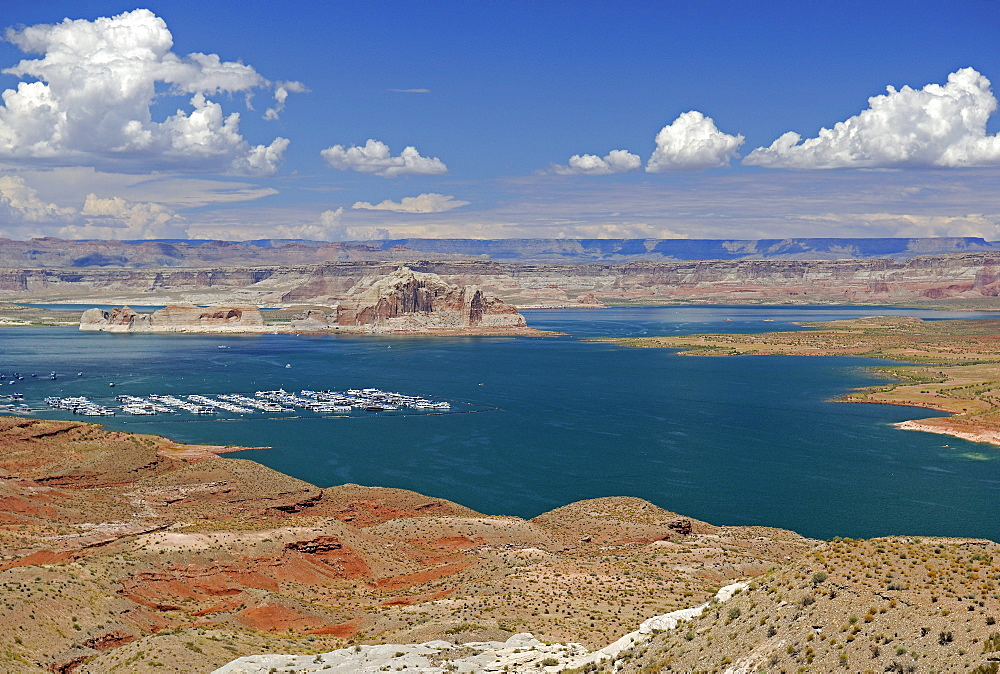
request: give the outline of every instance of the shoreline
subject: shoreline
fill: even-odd
[[[361,336],[475,336],[541,336],[561,333],[530,328],[498,328],[494,329],[442,328],[429,328],[421,330],[407,329],[375,330],[369,329],[336,328],[323,330],[314,328],[296,329],[280,326],[265,326],[259,329],[195,329],[181,328],[165,330],[106,330],[82,329],[81,332],[121,334],[142,334],[165,335],[173,334],[222,336],[227,335],[275,335],[279,334],[298,335],[338,335]]]
[[[1000,323],[994,319],[953,319],[928,321],[910,317],[875,316],[866,318],[801,323],[814,330],[789,332],[717,334],[602,339],[622,346],[677,349],[677,355],[698,356],[780,355],[789,356],[854,356],[894,361],[898,363],[867,368],[892,380],[887,383],[876,383],[837,397],[832,402],[867,403],[916,407],[943,412],[950,416],[910,420],[893,424],[897,429],[924,431],[1000,447],[1000,396],[996,375],[1000,362],[1000,346],[995,339]]]
[[[989,444],[995,447],[1000,447],[1000,430],[980,429],[960,430],[956,428],[950,428],[930,423],[933,419],[924,419],[922,420],[910,420],[894,423],[893,426],[901,430],[919,431],[955,437],[960,439],[983,444]],[[950,419],[954,417],[946,417],[943,419]]]
[[[479,513],[457,503],[407,490],[346,484],[322,488],[246,459],[221,459],[220,454],[251,448],[177,444],[166,436],[112,431],[98,423],[0,415],[0,438],[8,450],[4,460],[4,553],[0,558],[5,602],[15,607],[10,622],[24,625],[23,642],[40,645],[36,660],[54,671],[68,671],[85,659],[101,672],[162,644],[161,661],[176,663],[181,671],[208,671],[240,656],[264,652],[326,652],[362,643],[407,643],[429,639],[488,640],[526,628],[547,642],[582,642],[590,648],[605,648],[644,621],[710,599],[722,585],[759,575],[763,568],[804,555],[819,542],[791,531],[747,526],[717,526],[665,510],[636,497],[607,497],[569,503],[530,519]],[[57,584],[59,613],[35,611],[38,577]],[[538,583],[551,587],[564,611],[554,616],[536,611]],[[734,560],[716,558],[720,538],[745,553]],[[599,601],[610,603],[596,629],[590,612]],[[664,555],[685,555],[677,569],[658,563]],[[624,589],[609,598],[608,587]],[[586,582],[599,572],[601,583]]]
[[[274,449],[270,446],[261,446],[257,447],[189,444],[178,444],[171,447],[161,449],[158,453],[162,456],[194,462],[209,460],[213,458],[220,458],[224,454],[236,453],[249,450]],[[166,435],[160,436],[170,440]]]

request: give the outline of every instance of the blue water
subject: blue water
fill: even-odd
[[[997,318],[1000,313],[943,313],[866,307],[683,307],[529,311],[528,324],[568,335],[522,338],[116,335],[57,328],[0,330],[0,374],[59,371],[59,380],[27,379],[0,391],[21,390],[32,404],[49,395],[85,394],[99,400],[116,394],[252,392],[261,388],[334,389],[373,387],[450,400],[459,413],[442,415],[355,414],[344,418],[202,420],[188,415],[102,418],[109,427],[162,434],[181,441],[271,447],[236,454],[325,487],[346,482],[406,488],[461,503],[485,513],[531,516],[585,497],[639,495],[667,509],[718,524],[758,524],[792,529],[806,535],[866,537],[896,533],[985,537],[1000,541],[1000,527],[993,506],[1000,491],[1000,449],[938,435],[896,430],[891,423],[936,415],[920,408],[832,403],[829,399],[876,380],[865,368],[885,362],[854,358],[743,357],[685,358],[667,350],[631,349],[585,339],[600,336],[767,331],[793,328],[793,322],[893,313],[938,318]],[[60,411],[37,413],[48,418],[78,418]]]

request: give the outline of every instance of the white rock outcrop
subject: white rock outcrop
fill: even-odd
[[[289,672],[327,672],[337,674],[361,674],[400,670],[422,674],[470,673],[511,671],[554,672],[603,662],[611,666],[623,651],[649,639],[657,632],[674,629],[681,623],[700,615],[712,602],[647,619],[638,629],[601,649],[591,652],[579,643],[547,644],[536,639],[529,633],[515,634],[504,642],[474,642],[458,644],[440,640],[418,644],[360,645],[323,654],[305,656],[272,654],[249,656],[237,659],[216,670],[211,674],[263,674],[274,671]],[[723,603],[749,584],[740,582],[720,588],[713,601]]]
[[[150,313],[139,313],[127,306],[117,307],[109,311],[94,308],[84,311],[80,320],[80,330],[128,333],[139,332],[180,332],[203,333],[211,332],[232,333],[265,332],[266,328],[259,308],[252,306],[204,307],[171,305]]]

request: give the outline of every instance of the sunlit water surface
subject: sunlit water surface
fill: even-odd
[[[0,330],[0,373],[38,373],[0,391],[21,391],[34,407],[47,395],[86,395],[111,405],[114,395],[250,393],[260,389],[334,389],[373,387],[452,401],[453,414],[354,413],[345,417],[260,418],[201,419],[187,414],[100,419],[110,428],[161,434],[185,442],[269,447],[230,455],[253,460],[324,487],[345,482],[406,488],[455,501],[486,513],[531,516],[575,500],[612,495],[639,496],[675,512],[720,524],[755,524],[788,528],[813,537],[870,536],[898,533],[985,537],[1000,541],[1000,524],[994,505],[1000,492],[1000,449],[939,435],[896,430],[893,422],[936,415],[918,408],[828,402],[847,391],[876,381],[866,368],[881,362],[857,358],[750,357],[684,358],[671,351],[624,348],[586,338],[712,332],[757,332],[793,328],[793,322],[895,313],[935,318],[998,318],[998,313],[949,313],[849,307],[685,307],[527,311],[529,325],[567,335],[521,338],[115,335],[58,328],[8,328]],[[41,411],[35,417],[80,419],[62,411]]]

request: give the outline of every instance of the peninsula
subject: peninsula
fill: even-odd
[[[877,317],[802,324],[808,330],[757,334],[722,334],[616,339],[611,341],[633,347],[681,349],[681,354],[703,356],[767,355],[823,356],[848,355],[887,359],[913,365],[897,364],[876,368],[888,378],[886,383],[852,392],[841,398],[841,402],[862,402],[916,406],[947,412],[950,416],[900,422],[898,428],[946,434],[977,442],[1000,443],[1000,320],[943,320],[927,321],[912,317]]]

